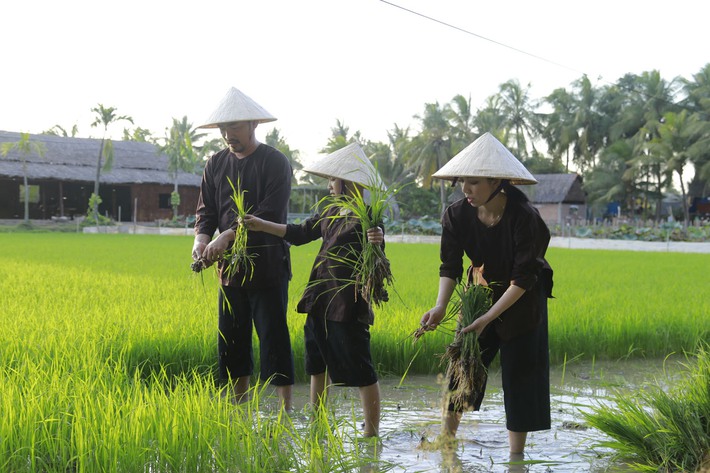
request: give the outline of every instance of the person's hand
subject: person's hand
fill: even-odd
[[[379,227],[373,227],[367,230],[367,236],[369,244],[377,245],[381,245],[384,241],[384,234],[383,230]]]
[[[234,231],[230,229],[220,233],[218,237],[213,240],[208,244],[203,253],[203,258],[209,261],[214,262],[218,261],[222,258],[230,243],[234,238]]]
[[[446,313],[446,308],[438,305],[429,310],[423,315],[421,319],[420,324],[425,331],[435,330],[445,315]]]
[[[488,312],[477,319],[472,323],[461,330],[461,333],[466,333],[475,332],[477,336],[480,336],[485,329],[491,321],[488,316]]]
[[[246,226],[247,229],[253,231],[264,231],[264,220],[251,214],[247,214],[240,223]]]
[[[196,261],[203,257],[203,254],[205,249],[207,245],[207,243],[201,240],[196,239],[193,245],[192,252],[192,257],[194,261]]]

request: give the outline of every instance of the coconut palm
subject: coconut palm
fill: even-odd
[[[331,128],[331,136],[328,140],[327,145],[318,151],[324,154],[330,154],[352,143],[357,142],[362,145],[363,141],[360,131],[356,131],[352,136],[348,136],[350,131],[348,126],[337,118],[335,127]],[[324,186],[325,179],[306,172],[302,179],[302,182],[319,186]]]
[[[684,215],[684,229],[689,225],[689,214],[688,203],[686,198],[685,177],[684,173],[687,166],[694,158],[704,155],[710,146],[710,122],[704,121],[698,113],[689,114],[686,109],[678,113],[668,112],[663,116],[662,124],[657,128],[658,136],[653,138],[649,144],[649,150],[651,154],[657,155],[662,159],[666,160],[666,166],[669,172],[675,172],[678,176],[680,182],[682,202]]]
[[[692,111],[698,113],[700,118],[705,121],[710,121],[710,62],[699,71],[692,76],[692,80],[684,80],[683,84],[687,97],[685,104]],[[705,152],[693,159],[694,171],[694,175],[692,180],[689,185],[689,195],[692,197],[702,197],[710,194],[710,147]]]
[[[3,157],[7,157],[10,152],[15,151],[19,154],[22,163],[24,196],[24,223],[29,224],[29,188],[27,174],[27,157],[33,153],[43,158],[46,151],[44,143],[35,142],[31,141],[29,133],[21,133],[19,142],[4,142],[0,148],[0,153]]]
[[[168,169],[169,175],[173,178],[174,188],[171,198],[171,203],[173,210],[173,218],[177,220],[180,201],[178,189],[178,176],[180,171],[189,172],[194,172],[197,166],[198,156],[193,144],[203,138],[206,134],[197,132],[185,115],[181,120],[174,118],[172,119],[173,123],[164,140],[164,145],[159,147],[159,151],[165,153],[168,157]]]
[[[603,92],[594,86],[586,75],[573,83],[573,106],[571,110],[573,114],[571,126],[574,130],[576,137],[573,148],[573,160],[582,175],[588,169],[595,167],[598,154],[603,148],[605,144],[605,138],[609,133],[609,125],[605,123],[603,113],[599,110],[601,97]]]
[[[359,131],[355,132],[351,137],[348,137],[349,131],[349,127],[345,125],[346,124],[338,119],[337,118],[335,127],[331,128],[331,135],[325,147],[320,150],[320,153],[329,154],[350,144],[355,142],[362,143],[362,138]]]
[[[511,132],[515,145],[511,147],[514,154],[523,162],[530,154],[527,149],[529,143],[534,153],[535,149],[535,141],[540,133],[540,120],[535,111],[537,103],[531,99],[529,93],[530,85],[523,88],[516,79],[512,79],[500,85],[498,95],[500,99],[499,106],[505,121],[505,127]]]
[[[274,128],[265,136],[265,143],[281,151],[288,159],[294,172],[292,179],[292,184],[296,184],[298,179],[296,173],[297,172],[304,168],[300,161],[300,152],[297,150],[292,150],[284,138],[280,135],[280,131],[276,128]]]
[[[471,105],[471,98],[466,99],[463,95],[456,95],[451,102],[445,105],[445,114],[451,125],[452,131],[452,151],[454,155],[466,147],[478,137],[475,131],[475,115],[472,110]]]
[[[113,150],[113,142],[107,137],[108,127],[112,124],[124,120],[133,123],[133,119],[129,116],[121,115],[116,115],[116,107],[105,107],[101,104],[91,109],[95,114],[95,118],[91,125],[92,127],[103,126],[103,133],[97,161],[96,176],[94,187],[94,191],[90,199],[90,206],[92,209],[93,214],[98,226],[98,206],[101,200],[99,196],[99,191],[100,179],[102,168],[102,161],[104,161],[103,170],[110,170],[112,165],[114,155]]]
[[[413,140],[411,153],[409,157],[408,165],[414,172],[425,188],[431,187],[433,180],[431,176],[452,158],[451,137],[452,130],[446,116],[445,109],[437,103],[425,103],[424,116],[414,115],[421,122],[422,130]],[[441,210],[442,215],[447,204],[446,182],[439,179],[439,187]]]
[[[634,155],[633,164],[638,168],[637,175],[643,180],[639,184],[646,190],[643,197],[645,201],[651,199],[655,201],[655,217],[660,219],[661,205],[664,190],[672,185],[672,174],[667,165],[667,161],[658,155],[649,153],[649,143],[659,136],[658,129],[662,122],[664,114],[669,111],[678,111],[678,106],[674,104],[675,95],[678,84],[677,80],[667,81],[663,79],[658,71],[651,71],[636,75],[627,74],[620,82],[622,89],[628,91],[628,105],[624,107],[617,126],[621,128],[626,136],[630,136],[634,147]],[[643,209],[652,207],[644,201]]]
[[[484,107],[478,109],[473,119],[474,128],[482,133],[489,132],[498,139],[501,143],[506,144],[508,140],[508,132],[505,126],[505,119],[500,107],[500,98],[497,94],[487,97]]]
[[[542,132],[542,137],[546,140],[548,147],[548,151],[554,159],[561,161],[564,155],[565,167],[565,171],[569,173],[570,163],[570,153],[573,144],[577,141],[578,137],[577,131],[574,122],[574,98],[565,88],[557,88],[543,100],[552,107],[553,111],[547,115],[545,122],[545,127]]]
[[[413,178],[413,173],[407,166],[405,161],[411,142],[409,135],[409,128],[400,128],[396,123],[392,130],[387,131],[388,139],[388,143],[367,141],[363,146],[363,149],[377,169],[380,176],[387,185],[399,187],[405,182]]]
[[[599,163],[596,167],[589,169],[585,176],[584,188],[591,205],[604,206],[612,202],[622,202],[626,208],[633,208],[633,202],[637,189],[635,188],[636,180],[633,173],[628,174],[633,156],[633,148],[629,140],[619,139],[602,150],[598,159]]]

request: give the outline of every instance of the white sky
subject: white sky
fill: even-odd
[[[399,5],[548,60],[544,61],[423,18],[379,0],[206,0],[196,1],[9,0],[0,5],[0,43],[3,53],[0,74],[0,130],[37,133],[58,124],[68,130],[76,123],[81,137],[100,137],[100,129],[89,127],[94,115],[90,109],[100,103],[134,119],[135,124],[163,137],[173,118],[187,117],[195,126],[208,116],[231,85],[240,89],[280,119],[256,130],[260,141],[275,126],[293,149],[299,149],[304,164],[318,157],[338,119],[370,140],[385,141],[394,124],[417,130],[415,115],[423,112],[425,103],[448,103],[455,94],[470,96],[476,109],[507,80],[517,78],[523,85],[532,84],[531,97],[540,99],[558,87],[568,87],[585,72],[598,85],[613,83],[622,75],[656,69],[668,80],[680,75],[689,79],[710,61],[707,19],[710,15],[710,2],[695,0],[599,0],[592,2],[561,0],[391,0]],[[118,139],[124,126],[134,127],[125,121],[111,133]]]

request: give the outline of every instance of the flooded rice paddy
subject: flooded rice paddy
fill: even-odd
[[[508,449],[500,374],[492,369],[487,393],[481,411],[464,413],[455,445],[446,448],[431,446],[439,433],[442,391],[441,381],[431,376],[410,376],[403,380],[387,378],[381,380],[382,399],[381,440],[369,447],[381,462],[362,467],[362,472],[540,472],[629,472],[623,466],[610,461],[612,451],[595,445],[607,439],[604,434],[587,426],[581,413],[601,404],[612,405],[611,396],[620,390],[631,394],[652,384],[667,385],[682,374],[680,357],[676,360],[643,360],[596,363],[577,363],[551,369],[551,388],[552,426],[551,430],[529,433],[525,455],[511,458]],[[329,404],[339,416],[362,419],[357,389],[333,388],[330,393]],[[296,408],[304,407],[308,396],[308,386],[298,385],[294,391]]]

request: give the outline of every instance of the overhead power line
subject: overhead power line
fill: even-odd
[[[475,37],[499,46],[528,56],[568,70],[580,74],[590,77],[587,73],[546,58],[495,40],[476,33],[461,27],[449,23],[413,10],[402,6],[387,0],[380,0],[381,2],[409,13],[458,31]],[[666,100],[668,99],[658,98],[669,105],[684,108],[689,108],[679,102]],[[632,91],[645,100],[650,100],[654,97],[649,96],[642,92],[638,91]],[[596,79],[609,85],[613,85],[613,83],[606,80],[600,76]]]
[[[381,2],[412,14],[437,23],[447,27],[475,37],[491,43],[534,58],[568,70],[580,74],[586,75],[586,73],[536,54],[531,53],[526,51],[490,38],[481,35],[466,29],[438,19],[410,9],[386,0],[380,0]]]

